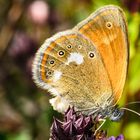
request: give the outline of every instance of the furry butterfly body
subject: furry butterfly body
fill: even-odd
[[[51,99],[50,102],[56,110],[63,112],[67,109],[69,105],[74,106],[78,110],[91,110],[87,113],[98,110],[106,110],[106,108],[110,108],[114,107],[120,98],[122,94],[123,89],[125,82],[128,64],[128,39],[126,22],[124,16],[123,11],[119,8],[115,6],[109,5],[111,6],[106,6],[98,10],[76,26],[73,29],[58,33],[52,37],[46,40],[44,44],[39,49],[36,54],[33,65],[33,78],[36,84],[42,88],[42,89],[47,90],[55,96],[55,98]]]

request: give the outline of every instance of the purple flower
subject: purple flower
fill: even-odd
[[[116,137],[116,138],[113,136],[109,137],[108,140],[124,140],[124,136],[122,134]]]
[[[95,122],[91,116],[86,116],[80,113],[81,114],[77,114],[74,109],[75,108],[70,108],[65,112],[64,116],[64,120],[63,122],[58,120],[54,118],[54,121],[51,128],[50,139],[51,140],[124,140],[124,139],[123,135],[119,135],[119,136],[115,138],[114,136],[107,138],[107,132],[102,130],[99,130],[95,135],[95,131],[97,124],[98,126],[98,122]]]

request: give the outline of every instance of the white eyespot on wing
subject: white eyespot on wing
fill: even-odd
[[[63,113],[68,109],[69,105],[69,104],[66,100],[59,96],[56,96],[56,97],[49,100],[50,103],[53,107],[53,109]]]
[[[53,81],[54,82],[55,82],[59,80],[61,78],[62,72],[56,70],[55,72],[54,70]]]
[[[69,63],[74,62],[79,65],[83,63],[84,62],[83,55],[79,53],[75,52],[74,53],[70,53],[70,56],[69,56],[67,61],[66,64],[69,65]]]

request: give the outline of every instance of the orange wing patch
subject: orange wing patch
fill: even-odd
[[[122,93],[126,77],[128,60],[128,38],[125,20],[121,10],[119,12],[118,8],[113,8],[115,9],[104,10],[106,11],[100,13],[96,12],[94,17],[90,17],[82,23],[78,24],[77,28],[80,33],[83,34],[91,40],[100,53],[104,64],[111,82],[114,98],[114,105],[118,101]]]
[[[48,56],[51,55],[52,50],[55,48],[57,49],[58,45],[60,44],[69,38],[76,38],[76,35],[74,34],[69,34],[71,35],[63,36],[62,36],[58,38],[54,41],[50,42],[50,44],[46,49],[43,54],[42,60],[41,61],[40,70],[41,74],[41,78],[44,82],[48,83],[53,82],[49,79],[46,79],[46,63],[48,60]],[[61,60],[61,61],[66,62],[64,61],[63,61],[62,57]],[[62,49],[66,50],[66,48],[64,48]],[[66,57],[63,59],[67,59],[67,57]],[[57,55],[56,53],[55,55]]]

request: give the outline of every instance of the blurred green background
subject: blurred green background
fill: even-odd
[[[128,23],[128,27],[130,46],[130,60],[128,74],[124,92],[119,104],[123,106],[128,103],[134,101],[140,101],[140,0],[69,0],[46,0],[42,1],[26,0],[0,0],[0,140],[45,140],[49,139],[49,130],[54,116],[58,118],[62,117],[61,115],[53,110],[48,101],[51,96],[48,93],[41,90],[36,87],[32,80],[31,67],[32,62],[35,52],[44,41],[47,38],[57,32],[74,27],[79,22],[85,18],[101,6],[109,4],[114,4],[120,6],[125,12]],[[104,129],[107,129],[109,136],[114,135],[124,134],[127,140],[140,140],[140,117],[130,112],[126,112],[121,121],[117,123],[113,122],[108,122],[104,125]],[[129,107],[140,113],[140,104],[135,104],[133,105],[129,105]]]

